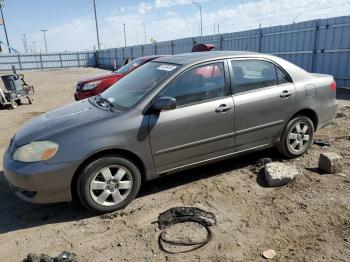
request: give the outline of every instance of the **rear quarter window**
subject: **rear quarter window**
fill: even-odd
[[[282,84],[290,83],[291,81],[288,75],[278,67],[276,67],[277,69],[277,80],[279,85]]]

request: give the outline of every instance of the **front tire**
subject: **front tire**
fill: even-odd
[[[298,116],[289,121],[283,132],[281,137],[280,142],[277,146],[277,149],[280,153],[289,158],[295,158],[300,156],[304,154],[309,149],[311,145],[313,140],[314,128],[313,122],[308,117],[304,116]]]
[[[141,184],[141,175],[139,170],[133,162],[123,157],[106,156],[95,160],[84,168],[82,170],[77,179],[77,191],[80,201],[89,209],[98,213],[104,213],[113,212],[127,206],[138,194]]]

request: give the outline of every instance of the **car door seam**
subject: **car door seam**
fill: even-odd
[[[178,150],[190,147],[195,146],[202,144],[213,142],[218,140],[235,136],[236,133],[234,132],[229,132],[231,133],[226,133],[226,134],[213,137],[185,144],[169,148],[161,150],[156,151],[155,154],[156,155],[160,155],[166,153],[172,152]]]

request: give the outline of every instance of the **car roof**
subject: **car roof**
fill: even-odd
[[[140,57],[142,60],[147,61],[153,60],[159,58],[164,57],[164,55],[148,55],[150,56],[146,56]]]
[[[268,57],[268,55],[261,54],[261,53],[241,51],[206,51],[204,52],[197,52],[187,53],[169,56],[165,56],[157,59],[154,61],[161,62],[179,64],[184,65],[201,62],[204,62],[208,60],[223,59],[227,58],[242,57]]]

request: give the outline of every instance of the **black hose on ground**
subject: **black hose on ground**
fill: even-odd
[[[202,247],[212,240],[213,236],[210,226],[216,224],[216,219],[214,214],[203,210],[198,208],[190,207],[174,207],[160,214],[158,218],[158,224],[160,229],[164,229],[172,225],[181,223],[190,222],[196,223],[204,227],[207,233],[207,237],[201,241],[182,241],[170,240],[166,238],[166,230],[163,230],[160,234],[158,239],[158,243],[161,250],[167,253],[173,254],[182,253],[193,251]],[[193,247],[187,250],[177,251],[172,251],[165,248],[164,244],[172,246],[182,246]]]

